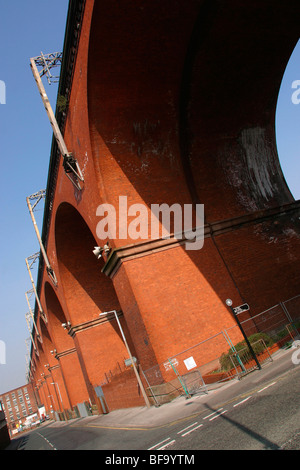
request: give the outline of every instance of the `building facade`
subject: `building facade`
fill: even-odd
[[[5,449],[8,445],[10,442],[10,438],[6,420],[4,410],[2,404],[0,400],[0,450]]]
[[[257,1],[245,6],[245,2],[201,0],[154,1],[72,0],[69,7],[58,95],[64,97],[65,107],[56,110],[56,117],[68,154],[63,155],[56,136],[52,143],[41,241],[49,259],[40,255],[32,349],[30,375],[48,412],[54,409],[62,416],[77,416],[80,409],[100,413],[123,407],[147,404],[154,388],[164,393],[172,372],[180,365],[180,353],[195,345],[205,343],[196,361],[207,368],[229,347],[221,333],[229,329],[233,345],[243,338],[225,301],[229,296],[237,307],[246,302],[251,306],[244,318],[250,318],[275,304],[298,295],[300,276],[300,202],[294,200],[284,180],[277,155],[274,122],[277,97],[285,68],[298,38],[299,2]],[[171,227],[169,237],[149,237],[152,204],[182,207],[204,205],[203,247],[197,250],[186,250],[186,240]],[[115,210],[116,231],[107,229],[102,239],[99,234],[104,213],[109,207]],[[125,222],[135,230],[124,230],[122,198],[126,198]],[[97,259],[93,254],[94,246],[100,246],[101,257]],[[137,206],[146,209],[138,220]],[[147,229],[141,237],[138,232],[142,225]]]
[[[27,384],[4,393],[0,396],[0,400],[2,404],[3,411],[4,411],[9,431],[13,434],[22,428],[30,416],[36,415],[35,421],[40,420],[39,409],[40,404],[38,395],[34,391],[32,384]]]

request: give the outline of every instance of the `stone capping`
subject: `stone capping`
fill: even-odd
[[[102,270],[102,272],[111,278],[115,275],[122,263],[137,258],[150,255],[162,251],[178,247],[184,245],[187,240],[186,238],[178,238],[173,234],[167,239],[148,240],[135,244],[131,244],[118,248],[112,250]],[[264,209],[252,213],[226,220],[214,222],[210,224],[205,224],[204,229],[204,238],[214,237],[231,231],[236,230],[248,225],[252,225],[267,221],[275,217],[280,217],[295,211],[300,210],[300,200],[288,204],[272,208]]]
[[[50,371],[52,371],[60,368],[60,366],[61,365],[57,364],[53,366],[51,366],[47,369]]]
[[[59,360],[60,358],[71,354],[76,353],[76,348],[72,348],[67,350],[66,350],[55,354],[55,358]]]
[[[107,314],[86,322],[81,323],[70,327],[68,333],[72,338],[77,334],[88,329],[96,327],[104,323],[106,323],[115,319],[115,315],[114,315],[113,311],[111,312],[107,312]],[[116,311],[118,316],[119,317],[123,316],[123,312],[119,310]]]

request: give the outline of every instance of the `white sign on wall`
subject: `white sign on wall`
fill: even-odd
[[[189,370],[190,370],[197,366],[197,365],[193,357],[192,356],[184,360],[184,363],[188,371]]]

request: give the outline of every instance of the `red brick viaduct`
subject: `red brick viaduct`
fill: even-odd
[[[40,336],[37,340],[38,354],[32,349],[31,378],[47,408],[70,415],[78,404],[87,402],[99,413],[104,412],[94,388],[102,385],[109,410],[145,403],[132,369],[123,365],[128,353],[113,313],[99,314],[116,311],[140,373],[236,323],[224,302],[229,296],[237,306],[247,301],[252,316],[281,301],[300,293],[300,203],[292,197],[282,174],[275,142],[275,112],[280,85],[287,63],[299,37],[300,4],[298,0],[286,2],[271,0],[244,2],[237,0],[85,0],[70,0],[58,94],[67,98],[67,109],[56,114],[67,146],[77,160],[84,176],[81,190],[77,190],[66,176],[55,139],[52,143],[42,236],[51,265],[57,277],[57,286],[52,283],[44,262],[40,260],[37,287],[45,317],[36,309],[35,314]],[[107,242],[97,238],[97,206],[107,202],[117,208],[119,195],[127,196],[129,204],[140,203],[150,208],[151,204],[205,204],[205,241],[201,250],[186,250],[183,241],[171,238],[150,240],[108,239],[111,250],[108,256],[97,260],[92,249]],[[212,352],[208,346],[202,363],[210,362]],[[236,328],[232,340],[236,342],[242,338]]]

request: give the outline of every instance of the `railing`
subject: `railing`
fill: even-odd
[[[154,404],[158,405],[170,401],[176,397],[182,395],[188,397],[196,393],[205,393],[212,388],[216,388],[226,381],[236,378],[240,379],[244,374],[258,368],[245,342],[235,344],[232,340],[236,335],[238,326],[235,325],[180,352],[174,356],[166,358],[166,360],[142,372],[143,379],[149,396]],[[300,326],[300,294],[268,309],[253,317],[241,322],[254,351],[260,364],[272,361],[272,352],[299,338]]]

